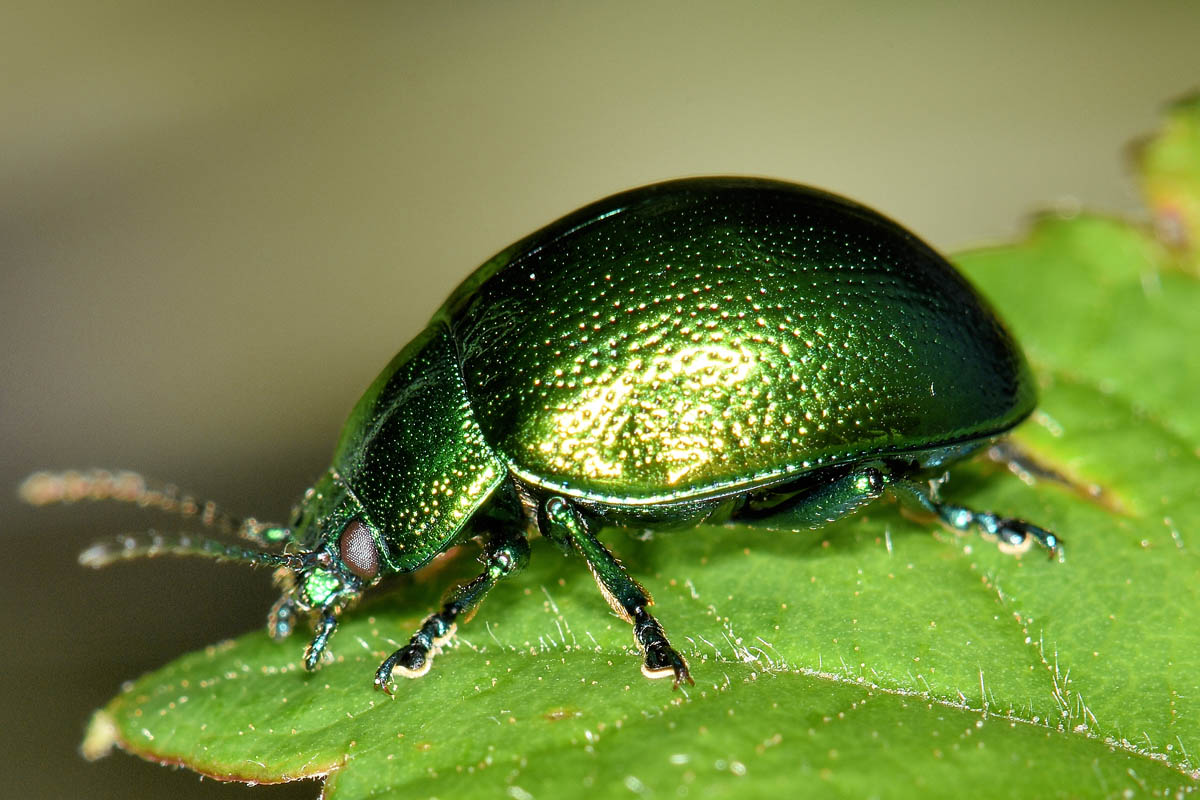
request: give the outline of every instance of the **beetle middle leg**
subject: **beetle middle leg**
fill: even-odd
[[[479,576],[455,589],[439,611],[427,617],[407,645],[391,654],[379,667],[374,680],[375,686],[391,695],[390,682],[393,672],[397,670],[406,677],[415,678],[424,675],[430,669],[434,650],[454,636],[457,619],[469,620],[491,588],[502,579],[516,573],[528,563],[530,550],[528,542],[522,534],[501,525],[491,533],[481,560],[484,564],[484,570]]]
[[[685,661],[671,646],[661,625],[646,609],[653,603],[646,590],[637,583],[604,545],[598,541],[579,512],[565,498],[554,496],[542,503],[539,515],[539,524],[547,538],[557,541],[569,541],[586,561],[602,593],[614,612],[632,624],[634,637],[644,656],[642,671],[647,678],[672,677],[674,689],[683,681],[695,685]]]

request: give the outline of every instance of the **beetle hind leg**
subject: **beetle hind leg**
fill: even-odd
[[[1002,549],[1015,553],[1025,552],[1034,542],[1045,549],[1052,558],[1059,555],[1062,542],[1054,533],[1021,519],[1002,517],[992,512],[976,511],[966,507],[938,501],[929,490],[913,482],[905,480],[894,480],[889,483],[891,489],[902,501],[934,514],[943,522],[953,529],[966,532],[974,525],[985,536],[997,540]]]
[[[395,671],[408,678],[422,677],[429,670],[434,654],[455,635],[458,618],[469,619],[492,587],[502,579],[517,572],[529,561],[529,544],[523,535],[499,528],[489,539],[483,556],[484,570],[479,576],[455,589],[439,611],[427,617],[406,646],[397,650],[382,662],[375,675],[375,686],[391,695],[390,682]]]
[[[660,623],[647,609],[653,603],[648,594],[628,573],[607,548],[597,540],[577,510],[562,497],[551,497],[542,504],[539,516],[539,526],[550,539],[569,542],[587,562],[602,593],[612,609],[632,625],[634,638],[643,653],[642,673],[649,679],[672,678],[674,689],[684,682],[694,685],[685,660],[670,644]]]
[[[960,506],[943,503],[935,503],[935,510],[941,520],[958,530],[966,530],[973,524],[985,535],[996,538],[1002,547],[1012,552],[1024,552],[1032,543],[1036,543],[1047,551],[1052,558],[1058,554],[1062,542],[1054,533],[1021,519],[1001,517],[991,512],[979,512]]]
[[[829,523],[850,515],[881,496],[888,484],[888,479],[883,470],[883,464],[864,466],[808,488],[777,504],[759,508],[752,503],[740,511],[735,518],[737,524],[777,531],[790,531],[795,532],[818,529]]]

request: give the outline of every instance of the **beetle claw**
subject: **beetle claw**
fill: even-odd
[[[382,666],[377,673],[374,682],[375,688],[382,691],[390,697],[394,696],[391,683],[390,670],[384,676]]]
[[[682,681],[686,681],[691,686],[695,686],[695,681],[690,675],[689,671],[685,662],[680,659],[680,663],[676,667],[674,671],[673,690],[678,690]]]
[[[405,677],[416,678],[423,676],[429,671],[432,659],[428,650],[420,645],[411,643],[394,652],[381,664],[376,673],[374,682],[377,689],[381,689],[391,696],[392,675],[398,671]]]
[[[686,661],[672,648],[665,641],[653,645],[647,648],[641,672],[648,678],[655,679],[672,677],[672,689],[677,690],[682,682],[686,682],[690,685],[696,684],[690,675]]]

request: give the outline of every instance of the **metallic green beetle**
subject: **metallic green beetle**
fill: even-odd
[[[1031,524],[938,501],[936,483],[948,465],[988,444],[1032,413],[1036,395],[1025,359],[990,307],[944,259],[900,226],[855,203],[811,188],[759,178],[700,178],[650,185],[595,202],[517,242],[474,271],[434,315],[428,327],[395,357],[356,404],[342,433],[330,468],[306,495],[288,528],[232,519],[212,506],[153,492],[133,478],[123,499],[206,513],[207,519],[257,543],[251,549],[202,537],[142,535],[99,543],[80,557],[91,565],[167,551],[273,565],[285,592],[270,613],[270,633],[283,638],[303,613],[316,621],[304,663],[317,667],[342,609],[387,575],[415,571],[454,545],[476,537],[484,542],[483,573],[458,589],[376,673],[375,684],[387,690],[394,672],[416,677],[495,583],[519,570],[529,557],[528,536],[536,532],[583,556],[613,610],[631,623],[647,676],[691,682],[687,666],[649,610],[651,598],[595,536],[604,524],[647,528],[731,521],[773,530],[817,529],[890,492],[961,530],[973,525],[1011,545],[1036,541],[1054,553],[1057,537]],[[121,497],[120,480],[78,475],[93,496]],[[41,475],[26,494],[52,496],[59,476]]]

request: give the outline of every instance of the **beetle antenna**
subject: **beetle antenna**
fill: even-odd
[[[97,541],[79,555],[78,560],[81,565],[100,568],[118,561],[163,555],[197,556],[262,566],[281,567],[297,570],[303,566],[303,556],[291,553],[273,553],[257,551],[234,543],[229,543],[206,536],[198,536],[187,533],[162,533],[152,530],[142,533],[126,534]]]
[[[252,517],[241,518],[228,512],[211,500],[199,500],[192,494],[170,484],[156,485],[134,471],[93,469],[88,471],[38,472],[26,478],[19,488],[20,497],[30,505],[41,506],[57,503],[67,504],[82,501],[110,501],[132,503],[140,507],[199,520],[204,527],[245,539],[261,546],[268,546],[287,537],[283,526],[260,522]]]

